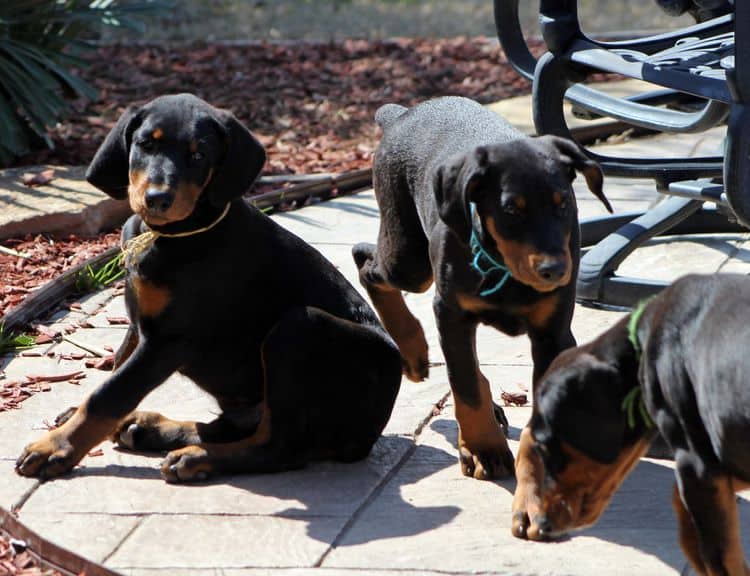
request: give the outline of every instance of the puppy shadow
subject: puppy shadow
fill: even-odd
[[[583,537],[596,539],[628,549],[633,548],[658,559],[678,572],[684,571],[688,562],[680,549],[677,522],[671,503],[672,487],[676,483],[671,461],[650,459],[641,461],[625,480],[596,524],[579,532],[573,533],[549,543],[533,543],[539,547],[539,553],[543,555],[545,546],[565,545]],[[452,419],[432,421],[430,428],[442,436],[452,446],[457,449],[457,425]],[[750,526],[750,502],[746,499],[738,499],[741,525]],[[502,531],[510,527],[511,510],[498,510],[498,522],[494,529]],[[492,481],[512,494],[515,490],[516,483],[513,477]],[[507,435],[511,442],[518,442],[522,429],[511,426]],[[746,549],[750,548],[750,531],[744,530],[743,543]],[[487,506],[493,506],[493,502],[487,502]]]
[[[457,506],[413,504],[403,494],[404,489],[456,464],[455,456],[436,448],[415,445],[411,438],[400,436],[385,436],[378,441],[367,458],[355,463],[317,462],[299,470],[268,474],[248,474],[219,477],[202,482],[175,485],[164,490],[177,490],[183,503],[195,498],[196,504],[206,500],[201,490],[225,487],[249,493],[245,503],[239,495],[236,508],[222,513],[264,515],[262,509],[267,507],[269,516],[306,523],[306,536],[329,545],[349,525],[338,546],[351,546],[377,540],[411,536],[433,530],[452,521],[460,511]],[[77,468],[71,480],[76,477],[113,476],[130,479],[161,480],[159,469],[161,457],[149,454],[154,467],[111,465],[96,468]],[[293,501],[287,508],[280,507],[278,501]],[[257,502],[259,509],[252,509]],[[213,510],[205,513],[220,513]]]

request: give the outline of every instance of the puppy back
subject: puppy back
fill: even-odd
[[[381,106],[375,113],[375,121],[380,127],[384,129],[408,110],[406,107],[392,103]]]

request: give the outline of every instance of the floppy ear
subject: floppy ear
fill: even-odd
[[[98,149],[86,172],[86,180],[91,184],[113,198],[120,200],[126,198],[129,181],[129,154],[132,135],[140,123],[141,119],[140,108],[130,106],[124,112]]]
[[[584,175],[589,189],[604,205],[609,212],[613,212],[611,205],[605,196],[602,189],[603,183],[603,174],[599,165],[584,154],[580,147],[574,141],[556,136],[545,136],[541,137],[551,142],[558,150],[563,157],[563,160],[569,159],[572,166]]]
[[[617,368],[583,352],[571,364],[547,373],[539,387],[539,393],[535,399],[538,411],[546,426],[539,426],[539,442],[548,442],[552,439],[565,442],[597,461],[605,464],[613,462],[620,453],[624,442],[626,416],[622,409],[621,378]]]
[[[266,159],[266,154],[262,145],[245,126],[240,123],[232,114],[226,111],[218,111],[216,118],[224,134],[226,146],[224,156],[220,164],[215,167],[213,177],[206,190],[207,195],[212,204],[222,206],[234,198],[242,196],[251,186],[262,169]]]
[[[433,190],[440,218],[447,225],[463,240],[468,240],[471,227],[471,217],[469,203],[475,200],[475,194],[482,177],[487,173],[488,159],[488,150],[483,146],[479,146],[471,153],[458,155],[452,159],[445,165],[441,165],[435,173],[433,183]]]

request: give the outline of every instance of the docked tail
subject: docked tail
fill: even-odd
[[[395,120],[405,113],[408,109],[406,107],[396,104],[390,103],[382,106],[375,112],[375,121],[381,128],[385,129]]]

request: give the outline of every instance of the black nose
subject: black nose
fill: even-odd
[[[560,280],[565,274],[568,269],[564,260],[546,259],[538,263],[536,267],[537,272],[544,280],[552,282]]]
[[[164,212],[172,205],[174,198],[172,194],[168,191],[152,188],[146,189],[145,198],[146,205],[149,209],[153,209]]]

